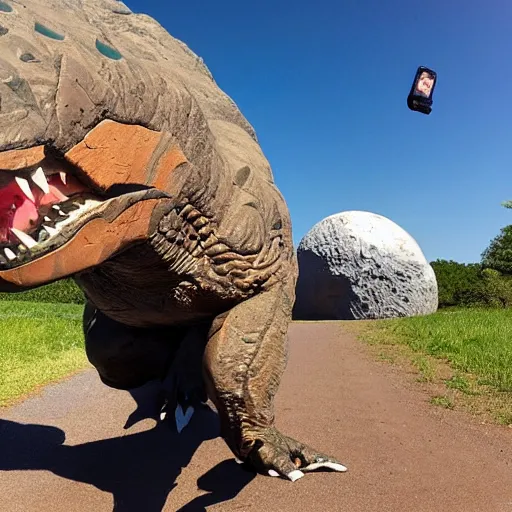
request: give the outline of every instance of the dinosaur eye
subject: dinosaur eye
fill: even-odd
[[[60,41],[64,40],[65,36],[62,35],[57,33],[41,24],[37,22],[36,21],[34,28],[35,31],[49,38]]]
[[[100,53],[106,57],[111,59],[114,60],[119,60],[123,57],[122,56],[120,52],[114,48],[104,43],[97,39],[96,42],[96,47]]]
[[[12,7],[6,3],[2,1],[0,1],[0,12],[4,12],[9,13],[13,11]]]

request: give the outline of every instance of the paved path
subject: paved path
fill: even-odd
[[[272,512],[303,511],[398,512],[512,512],[512,430],[480,424],[459,413],[430,406],[428,397],[388,365],[371,360],[363,347],[334,323],[292,325],[290,362],[277,400],[278,425],[286,432],[340,458],[350,468],[346,474],[325,473],[308,475],[294,484],[274,478],[255,476],[237,466],[223,442],[219,439],[215,414],[205,412],[195,417],[180,437],[163,428],[157,428],[141,404],[143,397],[105,388],[91,370],[58,385],[49,387],[41,395],[11,409],[0,411],[0,511],[5,512],[108,512],[213,511]]]

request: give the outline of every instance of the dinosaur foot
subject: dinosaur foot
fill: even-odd
[[[173,406],[172,401],[165,399],[159,415],[160,421],[167,421],[172,424],[172,425],[178,433],[181,433],[184,428],[188,425],[195,411],[194,406],[187,404],[175,403],[174,414],[169,414],[169,413]]]
[[[348,469],[332,457],[318,452],[308,446],[282,434],[274,428],[269,428],[259,435],[252,449],[244,461],[251,465],[258,471],[270,476],[287,478],[293,482],[303,477],[305,473],[317,470],[329,470],[337,472],[344,472]],[[238,458],[237,462],[241,462]]]
[[[171,428],[179,433],[188,425],[195,411],[206,405],[208,399],[201,379],[192,374],[188,374],[182,375],[179,370],[170,371],[163,383],[162,392],[162,405],[159,416],[161,421],[167,422]]]

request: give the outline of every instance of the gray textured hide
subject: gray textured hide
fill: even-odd
[[[367,212],[352,211],[333,215],[316,224],[302,240],[298,249],[299,273],[294,318],[306,320],[323,320],[372,319],[422,315],[436,312],[438,305],[438,290],[435,274],[414,239],[400,227],[385,217]]]

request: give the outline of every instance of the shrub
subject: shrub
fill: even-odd
[[[435,273],[438,285],[439,299],[439,308],[461,305],[461,300],[463,296],[465,302],[469,297],[478,296],[479,293],[478,288],[482,281],[481,274],[481,266],[477,264],[464,264],[453,261],[441,260],[437,260],[431,263]]]
[[[503,275],[498,271],[491,269],[485,269],[479,264],[463,264],[452,261],[438,260],[432,263],[437,278],[439,294],[439,308],[459,306],[466,307],[484,307],[507,308],[512,306],[512,277]]]
[[[492,269],[485,269],[482,271],[483,283],[483,287],[486,293],[485,297],[488,306],[495,307],[501,307],[506,308],[512,306],[512,279],[508,276],[504,276],[497,271]]]

